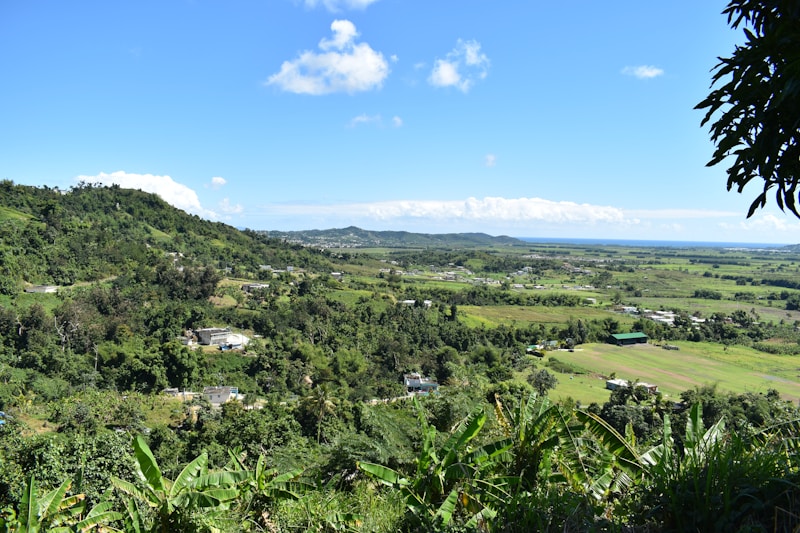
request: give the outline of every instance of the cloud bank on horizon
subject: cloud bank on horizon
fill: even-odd
[[[196,191],[166,175],[140,174],[117,171],[89,176],[77,176],[73,181],[135,189],[156,194],[175,207],[210,220],[229,220],[234,215],[242,215],[247,220],[267,219],[274,220],[301,218],[305,220],[330,221],[323,229],[355,225],[370,229],[406,229],[410,222],[417,226],[443,227],[442,222],[449,224],[450,230],[425,232],[475,231],[522,236],[533,227],[559,227],[566,230],[565,237],[578,235],[576,228],[601,227],[609,238],[637,238],[636,229],[649,230],[653,228],[674,233],[676,240],[699,240],[695,226],[705,220],[740,217],[740,213],[732,211],[685,209],[624,209],[619,207],[532,198],[512,198],[494,197],[442,200],[399,200],[334,204],[294,204],[276,203],[261,206],[255,210],[246,210],[241,204],[234,204],[226,197],[219,200],[215,210],[203,207]],[[800,221],[786,219],[767,213],[744,221],[718,223],[723,229],[734,230],[742,235],[741,242],[747,242],[746,237],[769,232],[776,237],[774,242],[793,242],[793,235],[800,234]],[[213,189],[225,186],[229,181],[220,177],[212,177],[209,183]],[[311,227],[258,228],[265,229],[303,230]],[[659,222],[664,220],[679,220],[683,222]]]

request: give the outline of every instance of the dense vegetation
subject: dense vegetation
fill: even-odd
[[[653,342],[681,342],[764,356],[797,357],[800,338],[793,315],[799,300],[797,252],[517,245],[495,242],[479,247],[317,250],[190,216],[143,192],[81,185],[66,192],[0,182],[0,525],[12,531],[114,529],[129,531],[532,531],[685,531],[690,530],[793,531],[799,526],[797,408],[775,389],[734,393],[711,380],[675,396],[648,393],[635,383],[609,393],[601,403],[562,393],[582,370],[550,350],[569,356],[618,332],[645,331]],[[186,346],[178,338],[202,327],[231,327],[252,339],[243,351]],[[214,385],[235,385],[244,398],[215,408],[200,395],[164,396],[165,387],[197,392]],[[412,370],[439,380],[440,394],[408,399],[401,376]],[[672,314],[672,324],[645,318],[645,307]],[[35,285],[58,285],[58,293],[27,293]],[[263,282],[247,292],[242,284]]]

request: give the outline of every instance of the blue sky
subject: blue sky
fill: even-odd
[[[742,194],[727,192],[724,168],[705,168],[713,148],[695,105],[707,95],[716,57],[728,55],[743,36],[727,27],[722,1],[612,2],[349,0],[164,0],[74,1],[2,0],[0,8],[0,178],[31,185],[68,188],[81,181],[116,184],[155,192],[186,211],[241,227],[276,230],[321,229],[350,226],[435,233],[480,231],[494,235],[783,243],[800,243],[800,223],[773,205],[746,220],[746,212],[760,185]]]

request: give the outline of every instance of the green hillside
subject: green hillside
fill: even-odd
[[[330,262],[317,252],[223,224],[207,221],[174,208],[153,194],[113,187],[99,187],[83,184],[66,191],[17,185],[5,180],[0,185],[0,219],[4,222],[0,231],[0,270],[3,282],[0,293],[13,294],[24,284],[53,284],[62,286],[117,276],[143,264],[152,266],[169,254],[187,266],[211,266],[236,276],[257,279],[263,272],[262,264],[284,269],[287,265],[330,271]]]

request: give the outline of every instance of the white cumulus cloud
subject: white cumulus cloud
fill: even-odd
[[[481,52],[481,44],[474,40],[466,41],[459,39],[455,47],[445,58],[435,60],[428,80],[431,85],[438,87],[454,87],[465,93],[479,80],[485,79],[488,74],[488,69],[490,62],[486,54]]]
[[[397,128],[402,127],[403,123],[403,122],[402,118],[398,116],[393,116],[392,121],[393,126]]]
[[[639,79],[649,79],[664,75],[664,70],[654,66],[642,65],[640,66],[627,66],[622,69],[622,74],[633,76]]]
[[[214,189],[218,189],[224,186],[227,182],[224,178],[216,176],[211,178],[211,187]]]
[[[334,20],[331,25],[331,29],[333,33],[333,38],[329,39],[323,38],[319,44],[319,48],[326,51],[332,49],[341,50],[346,48],[359,35],[354,24],[348,20]]]
[[[382,53],[375,51],[366,43],[357,43],[356,39],[359,35],[354,24],[347,20],[335,20],[331,25],[332,35],[330,39],[323,38],[318,45],[321,52],[303,51],[294,61],[284,61],[279,72],[269,77],[265,84],[275,86],[285,91],[299,94],[322,95],[340,92],[355,93],[380,88],[390,71],[388,64]]]
[[[503,222],[524,223],[535,221],[541,221],[551,223],[603,223],[636,224],[638,220],[627,218],[621,209],[615,207],[552,201],[538,198],[518,198],[486,197],[481,199],[473,198],[462,200],[404,200],[328,205],[274,205],[269,207],[270,212],[291,215],[329,216],[346,212],[350,217],[384,221],[394,219],[422,219],[454,221]]]
[[[168,203],[187,212],[211,219],[218,218],[217,214],[202,207],[196,192],[187,186],[177,182],[167,175],[140,174],[117,171],[110,173],[102,172],[93,176],[80,175],[75,178],[75,182],[84,182],[109,186],[115,184],[123,188],[140,190],[156,194]]]

